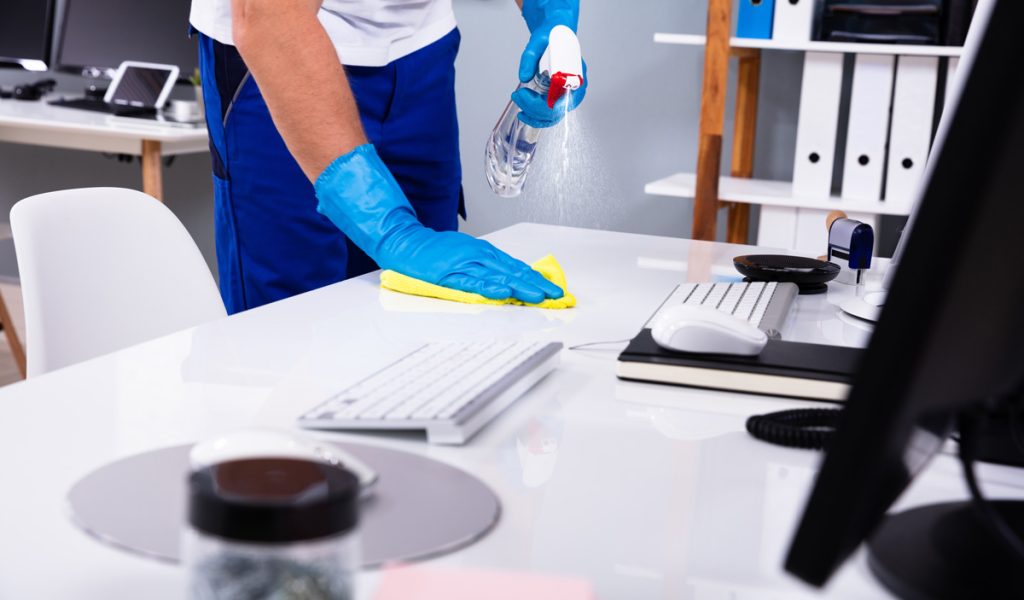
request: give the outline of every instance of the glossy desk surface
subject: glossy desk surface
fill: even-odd
[[[208,135],[205,126],[192,128],[163,124],[154,121],[116,117],[108,114],[51,105],[44,101],[21,101],[10,99],[0,99],[0,141],[62,148],[131,154],[141,154],[141,140],[161,142],[163,156],[208,151]]]
[[[0,471],[3,475],[0,515],[0,598],[180,598],[184,590],[183,570],[104,546],[77,530],[67,517],[64,497],[69,487],[87,472],[114,459],[149,449],[203,439],[234,428],[256,425],[292,426],[295,417],[324,398],[423,341],[501,337],[560,340],[569,345],[631,338],[679,281],[732,277],[731,258],[752,248],[666,238],[521,224],[487,237],[511,253],[530,261],[550,252],[562,262],[580,306],[570,311],[464,306],[382,292],[371,275],[179,333],[0,390]],[[744,420],[750,414],[809,404],[803,402],[618,381],[613,374],[619,344],[593,350],[564,351],[562,366],[464,447],[431,447],[415,436],[327,435],[422,453],[470,471],[491,485],[503,502],[503,516],[496,530],[475,545],[432,562],[457,567],[510,569],[590,580],[600,599],[806,598],[819,593],[788,577],[779,567],[819,458],[815,453],[763,445],[744,434]],[[861,345],[869,335],[861,324],[837,317],[834,302],[853,289],[835,289],[827,296],[799,298],[796,327],[783,332],[788,338]],[[900,507],[966,496],[958,466],[950,455],[938,458],[900,501]],[[862,552],[846,565],[823,594],[830,597],[860,598],[886,595],[869,575]],[[991,496],[1024,497],[1021,471],[986,466],[981,471]],[[380,576],[370,572],[361,578],[362,597],[370,598]]]

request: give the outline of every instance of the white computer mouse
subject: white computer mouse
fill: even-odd
[[[663,310],[651,324],[652,335],[656,343],[664,349],[682,352],[720,354],[747,356],[759,355],[767,343],[769,337],[756,327],[731,315],[711,307],[695,305],[677,305]]]
[[[343,467],[356,475],[360,483],[361,493],[365,496],[378,480],[378,474],[368,465],[351,454],[332,444],[325,444],[303,436],[271,429],[254,429],[233,432],[194,445],[190,453],[190,466],[194,470],[229,461],[256,458],[289,458],[309,460]]]

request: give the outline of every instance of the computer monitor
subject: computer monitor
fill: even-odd
[[[1024,279],[1016,257],[1024,232],[1024,81],[1017,64],[1024,51],[1024,1],[996,0],[980,4],[970,47],[960,66],[967,70],[952,116],[944,118],[886,305],[853,384],[842,420],[828,449],[787,558],[785,569],[819,587],[867,539],[869,568],[891,590],[902,597],[1006,597],[1007,590],[1024,590],[1024,558],[1014,556],[1024,529],[1024,502],[994,505],[981,502],[932,505],[886,517],[889,507],[943,446],[958,421],[987,403],[1003,401],[1018,406],[1024,383]],[[974,443],[961,427],[961,455]]]
[[[60,26],[56,62],[59,70],[99,77],[112,77],[121,63],[127,60],[178,66],[181,74],[187,77],[193,73],[198,64],[196,41],[188,38],[190,0],[65,0]]]
[[[0,5],[0,65],[19,66],[30,71],[46,71],[49,63],[53,20],[53,0],[1,0]]]

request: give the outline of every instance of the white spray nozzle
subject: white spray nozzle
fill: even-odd
[[[551,85],[548,98],[549,107],[553,107],[555,103],[566,91],[579,89],[583,84],[582,54],[579,41],[576,35],[568,26],[558,25],[550,30],[548,46],[540,61],[539,71],[547,73],[551,80]]]

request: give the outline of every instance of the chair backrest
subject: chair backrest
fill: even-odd
[[[10,216],[24,300],[28,377],[40,374],[227,315],[212,276],[198,248],[179,220],[160,202],[142,192],[113,188],[92,188],[47,193],[22,200],[13,207]]]

